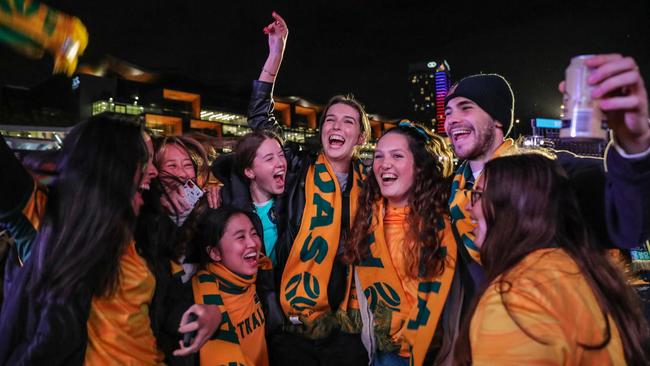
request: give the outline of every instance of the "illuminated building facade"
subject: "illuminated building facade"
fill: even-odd
[[[0,131],[14,150],[47,150],[59,148],[64,137],[75,124],[91,116],[106,112],[142,115],[147,126],[156,132],[167,135],[178,135],[189,132],[202,132],[212,137],[217,149],[223,151],[230,151],[239,137],[249,132],[246,114],[250,93],[248,89],[236,89],[231,86],[219,88],[187,83],[158,81],[154,83],[80,74],[69,78],[57,76],[32,89],[3,87],[0,93]],[[318,119],[323,107],[298,97],[275,97],[275,117],[282,126],[285,140],[302,144],[317,138]],[[377,139],[386,128],[390,128],[395,123],[377,115],[371,115],[372,138],[362,150],[364,156],[369,157]]]
[[[410,97],[412,106],[412,115],[410,118],[432,128],[441,135],[445,135],[444,128],[444,99],[451,85],[450,68],[446,60],[409,64]]]

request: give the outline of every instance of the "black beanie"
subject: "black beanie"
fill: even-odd
[[[473,101],[489,114],[493,119],[499,121],[503,126],[504,136],[507,136],[512,126],[514,106],[514,96],[509,83],[501,75],[495,74],[477,74],[463,78],[452,87],[445,99],[445,108],[451,99],[458,97],[464,97]]]

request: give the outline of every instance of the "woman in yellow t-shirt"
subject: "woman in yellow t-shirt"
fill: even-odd
[[[480,247],[481,259],[487,274],[486,284],[472,307],[455,349],[456,364],[500,365],[542,364],[549,365],[645,365],[650,364],[650,334],[637,299],[615,266],[590,242],[571,187],[566,176],[557,163],[539,154],[524,154],[493,159],[486,164],[482,178],[472,191],[467,192],[471,197],[469,207],[472,217],[477,223],[475,243]]]
[[[80,123],[67,135],[57,160],[56,177],[48,192],[44,212],[35,216],[32,223],[38,231],[32,250],[23,267],[16,271],[18,277],[12,285],[15,293],[3,303],[0,360],[2,364],[31,364],[70,365],[137,362],[142,365],[162,363],[162,356],[156,347],[156,340],[150,327],[147,306],[155,288],[155,279],[136,250],[133,234],[136,218],[143,204],[142,192],[148,190],[150,181],[158,175],[152,163],[153,145],[138,119],[119,115],[101,114]],[[118,350],[101,345],[120,345]]]
[[[18,197],[8,211],[21,215],[12,221],[23,233],[22,248],[29,248],[33,240],[32,250],[21,250],[21,266],[13,260],[7,264],[15,276],[4,285],[12,294],[5,299],[0,319],[0,364],[98,365],[111,364],[132,364],[151,365],[164,363],[159,337],[151,317],[152,302],[161,282],[154,274],[152,264],[143,253],[143,243],[134,239],[134,227],[144,202],[142,196],[158,173],[152,161],[154,145],[138,117],[109,114],[101,114],[79,124],[67,136],[57,158],[56,177],[48,191],[35,186],[0,137],[0,159],[11,174],[22,178],[22,182],[13,186]],[[219,317],[207,313],[208,308],[195,305],[188,310],[209,319],[201,325],[194,347],[199,348],[202,339],[207,339],[218,325]],[[26,234],[37,232],[37,237],[33,239]]]

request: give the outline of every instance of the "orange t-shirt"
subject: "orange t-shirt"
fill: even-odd
[[[603,349],[587,350],[578,344],[599,345],[605,337],[606,324],[600,307],[589,284],[573,259],[561,249],[541,249],[529,254],[503,278],[510,284],[508,292],[500,291],[493,282],[481,298],[471,321],[470,336],[473,364],[481,365],[625,365],[624,353],[617,325],[610,316],[611,339]],[[532,338],[527,334],[532,334],[537,340]]]
[[[405,253],[404,246],[406,245],[405,236],[409,228],[406,218],[410,210],[408,206],[396,208],[397,207],[387,206],[384,218],[384,234],[391,260],[406,296],[406,302],[409,309],[415,307],[417,303],[417,291],[419,283],[419,279],[408,276],[404,257]],[[394,320],[391,324],[391,335],[394,343],[401,339],[403,330],[408,322],[404,321],[398,322]],[[401,346],[399,354],[404,357],[410,357],[409,344],[404,341]],[[408,317],[408,313],[401,315],[405,318]],[[394,313],[393,316],[398,316]]]
[[[133,241],[127,247],[119,262],[119,269],[120,279],[119,286],[115,293],[109,297],[93,297],[88,322],[88,343],[84,362],[89,365],[163,365],[164,355],[157,348],[156,340],[150,325],[149,308],[155,288],[155,279],[146,264],[145,260],[138,255]]]

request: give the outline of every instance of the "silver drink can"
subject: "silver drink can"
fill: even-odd
[[[572,58],[570,64],[565,73],[565,90],[563,100],[563,108],[562,127],[560,131],[560,138],[573,139],[598,140],[606,140],[608,135],[605,117],[598,105],[598,100],[591,97],[592,87],[589,85],[587,80],[590,74],[590,69],[585,65],[584,61],[592,56],[590,55],[580,55]]]

